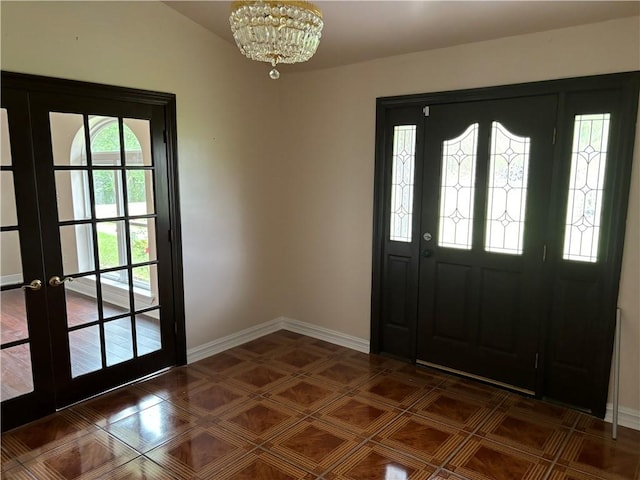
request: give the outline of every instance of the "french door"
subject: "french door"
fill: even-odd
[[[181,294],[176,185],[172,169],[172,148],[166,141],[172,127],[172,96],[91,85],[3,74],[2,105],[2,319],[2,429],[7,429],[67,405],[185,360]]]
[[[535,390],[535,357],[538,350],[539,319],[544,312],[541,302],[546,216],[548,205],[547,187],[551,181],[554,129],[557,104],[555,95],[525,98],[433,106],[425,122],[425,163],[423,176],[418,320],[417,325],[417,360],[493,379],[531,392]]]
[[[371,350],[491,381],[539,397],[547,397],[583,408],[603,417],[606,404],[637,111],[640,75],[628,73],[463,91],[378,99],[377,120],[371,340]]]

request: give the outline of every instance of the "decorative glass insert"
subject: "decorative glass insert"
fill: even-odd
[[[416,134],[416,125],[400,125],[394,127],[391,204],[390,241],[411,242],[412,232],[412,216],[414,181]]]
[[[597,262],[602,204],[610,121],[610,113],[577,115],[574,122],[574,128],[568,198],[563,259],[587,262]]]
[[[487,189],[488,199],[486,226],[485,249],[491,252],[511,254],[523,254],[523,241],[530,145],[530,137],[520,137],[511,133],[502,125],[498,122],[492,122],[489,176]]]
[[[472,249],[472,233],[477,147],[479,124],[475,123],[469,126],[466,131],[456,138],[443,142],[442,157],[442,172],[441,177],[438,246],[462,249]]]

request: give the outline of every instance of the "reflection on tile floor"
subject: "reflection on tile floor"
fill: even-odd
[[[578,412],[529,399],[505,391],[378,356],[364,354],[292,332],[280,331],[220,354],[83,403],[2,435],[2,479],[152,479],[281,480],[304,479],[329,480],[624,480],[640,479],[640,431],[620,428],[617,442],[611,440],[609,424]]]

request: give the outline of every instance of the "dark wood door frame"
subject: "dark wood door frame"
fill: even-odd
[[[163,140],[162,145],[151,145],[155,151],[166,151],[166,163],[158,170],[158,174],[166,178],[167,191],[160,190],[155,193],[168,199],[168,207],[169,221],[156,226],[158,232],[168,233],[170,240],[170,251],[165,254],[171,273],[172,283],[170,295],[173,301],[162,307],[171,310],[174,322],[175,337],[165,344],[173,346],[171,356],[177,365],[186,365],[186,344],[183,271],[180,218],[176,118],[176,96],[172,94],[30,75],[3,71],[1,75],[2,88],[23,92],[25,97],[60,98],[89,99],[93,102],[101,102],[105,105],[128,102],[140,105],[162,118],[165,130],[152,135]],[[53,411],[54,405],[49,400],[40,402],[43,408],[26,410],[23,416],[15,415],[13,405],[18,406],[20,397],[2,404],[2,429],[5,430]],[[65,397],[56,399],[56,406],[79,400],[70,392]],[[124,373],[127,382],[141,377],[136,368]],[[31,158],[32,165],[38,165],[30,142],[24,153]],[[27,115],[25,119],[20,118],[23,129],[30,128],[33,120]],[[53,398],[54,387],[46,382],[40,382],[52,394],[48,397]],[[147,372],[150,366],[145,358],[141,367]],[[96,392],[104,387],[99,381],[95,384]],[[39,358],[47,353],[39,352]],[[160,285],[161,290],[167,286]]]
[[[610,221],[601,227],[606,239],[606,264],[603,275],[605,288],[598,314],[597,338],[604,340],[594,346],[592,370],[593,379],[586,408],[599,417],[604,417],[607,399],[611,356],[615,326],[615,309],[617,300],[623,248],[628,197],[640,84],[640,72],[621,73],[493,87],[381,98],[377,98],[374,197],[371,320],[371,351],[403,358],[416,362],[416,334],[417,300],[407,305],[406,331],[396,341],[385,338],[384,299],[383,282],[385,237],[388,233],[389,199],[389,177],[391,169],[389,122],[402,111],[402,121],[409,117],[419,130],[423,127],[422,107],[431,105],[491,100],[538,95],[557,95],[559,104],[556,147],[554,155],[554,182],[563,181],[562,165],[570,148],[572,130],[567,119],[573,119],[573,104],[578,96],[614,90],[620,98],[614,109],[619,121],[609,158],[615,157],[615,170],[606,181],[609,192],[616,192],[603,207],[603,215],[610,214]],[[562,198],[552,198],[552,202],[560,206],[550,212],[548,228],[558,228],[562,219]],[[420,193],[416,192],[414,199],[413,236],[420,235]],[[539,375],[536,396],[544,398],[546,386],[544,375]],[[542,368],[551,356],[546,343],[541,345],[540,360]],[[406,246],[408,252],[418,253],[417,240]],[[416,180],[420,177],[423,168],[416,157]],[[548,332],[547,319],[543,319],[542,335],[545,339]],[[554,276],[554,268],[549,264],[546,275]],[[553,286],[549,286],[547,294],[551,295]],[[409,290],[414,291],[418,287],[409,285]]]

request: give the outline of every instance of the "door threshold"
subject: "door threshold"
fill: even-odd
[[[457,375],[474,379],[484,382],[531,396],[536,396],[535,392],[530,390],[526,389],[485,377],[473,374],[459,370],[437,364],[417,359],[416,364],[433,368],[456,374]]]

